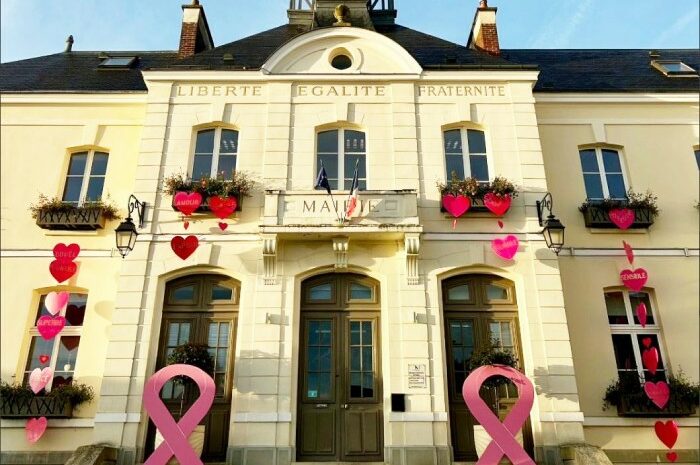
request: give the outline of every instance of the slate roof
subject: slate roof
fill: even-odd
[[[378,26],[375,30],[404,47],[425,70],[455,70],[540,69],[541,73],[535,91],[546,92],[685,92],[698,90],[698,78],[668,78],[650,66],[649,50],[503,50],[501,57],[496,57],[399,25]],[[0,64],[0,92],[145,92],[146,88],[140,70],[155,69],[257,70],[279,48],[294,38],[308,31],[309,27],[287,24],[200,53],[189,59],[177,59],[177,51],[155,52],[105,52],[110,56],[139,56],[138,62],[130,69],[99,69],[99,52],[70,52]],[[661,59],[681,59],[696,70],[700,69],[700,50],[661,50]],[[234,61],[224,60],[224,54],[230,54]]]

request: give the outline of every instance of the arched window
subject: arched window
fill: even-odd
[[[481,182],[488,182],[490,173],[488,165],[486,145],[484,132],[476,129],[463,129],[453,129],[444,131],[444,145],[446,165],[446,178],[448,182],[453,178],[453,174],[458,179],[464,179],[468,177],[474,178]]]
[[[587,198],[591,200],[600,200],[608,198],[617,199],[626,199],[628,186],[626,180],[626,176],[623,167],[621,153],[615,148],[596,147],[583,149],[579,151]]]
[[[102,198],[104,184],[108,160],[108,153],[92,150],[75,152],[71,154],[62,199],[65,202],[77,206],[85,202],[96,201]]]
[[[239,135],[238,131],[224,128],[214,128],[198,131],[196,139],[194,158],[192,168],[192,179],[198,180],[204,177],[215,177],[219,176],[225,179],[231,179],[236,166],[238,149],[238,139]]]
[[[365,133],[360,131],[347,129],[336,129],[319,132],[317,136],[317,173],[323,165],[326,171],[331,189],[336,190],[350,190],[355,170],[357,167],[359,186],[360,190],[366,190],[367,186],[366,163],[366,140]],[[341,184],[339,180],[342,180],[342,189]]]

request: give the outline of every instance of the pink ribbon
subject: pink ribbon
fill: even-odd
[[[481,424],[492,439],[488,446],[476,465],[497,465],[503,456],[507,456],[514,465],[535,465],[534,461],[527,454],[521,445],[516,441],[515,436],[522,427],[527,419],[534,402],[534,389],[532,383],[521,373],[513,368],[501,365],[481,366],[473,371],[464,382],[462,390],[464,400],[475,419]],[[486,379],[498,375],[502,376],[511,380],[517,387],[519,398],[512,410],[502,424],[498,418],[489,408],[479,394],[480,389]]]
[[[146,383],[143,396],[144,408],[157,428],[162,434],[164,441],[152,454],[143,465],[165,465],[174,455],[182,464],[197,465],[204,465],[200,459],[189,444],[188,437],[208,412],[213,403],[215,395],[215,385],[213,379],[200,369],[191,365],[181,364],[173,364],[165,367],[154,374]],[[174,377],[184,375],[195,381],[200,391],[200,395],[177,424],[160,397],[159,394],[164,385]]]

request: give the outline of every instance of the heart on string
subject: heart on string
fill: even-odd
[[[620,272],[620,277],[624,286],[636,292],[638,292],[642,290],[648,279],[648,275],[646,270],[642,268],[638,268],[633,271],[628,269],[626,269]]]
[[[29,385],[31,389],[34,394],[38,394],[42,390],[43,390],[53,377],[53,371],[50,367],[46,367],[42,369],[36,368],[30,373],[29,378]]]
[[[504,227],[504,223],[500,220],[497,221],[499,222],[497,222],[500,229],[502,229]]]
[[[676,422],[672,420],[669,420],[665,422],[659,421],[655,422],[655,431],[658,438],[670,449],[674,446],[677,440],[678,436],[678,426]]]
[[[39,318],[37,322],[37,329],[43,339],[47,340],[51,340],[58,334],[59,334],[66,324],[66,319],[61,316],[50,317],[45,315]]]
[[[650,337],[646,337],[642,339],[642,341],[643,345],[648,348],[650,347],[652,343],[652,339]]]
[[[640,324],[643,328],[646,326],[648,313],[647,310],[645,303],[642,302],[637,306],[635,310]]]
[[[509,209],[511,205],[512,199],[510,195],[498,195],[492,192],[490,192],[484,195],[484,205],[492,212],[497,216],[501,216],[505,214]]]
[[[620,229],[625,230],[629,228],[634,223],[635,219],[635,214],[633,210],[629,209],[614,209],[609,211],[609,217],[612,222]]]
[[[220,219],[224,219],[228,217],[236,210],[237,206],[237,199],[234,197],[226,197],[214,196],[209,198],[209,207],[216,217]]]
[[[656,373],[659,361],[659,352],[655,347],[651,347],[643,352],[642,357],[644,367],[653,375],[657,374]]]
[[[57,243],[53,249],[53,254],[56,259],[59,260],[73,261],[79,255],[80,251],[80,245],[73,243],[68,245],[61,243]]]
[[[623,241],[623,245],[629,264],[632,265],[634,261],[634,251],[630,245],[625,241]]]
[[[176,193],[173,199],[173,204],[177,210],[178,210],[186,216],[189,216],[197,210],[200,206],[203,200],[201,194],[196,192],[190,193],[181,191]]]
[[[671,463],[676,462],[678,458],[678,454],[677,453],[672,451],[673,452],[670,452],[666,453],[666,457]]]
[[[76,273],[77,269],[77,265],[75,262],[64,259],[56,259],[50,263],[49,268],[50,273],[59,284],[69,279]]]
[[[25,436],[27,441],[31,443],[36,443],[43,435],[47,427],[48,422],[45,416],[38,418],[31,418],[27,420],[25,427]]]
[[[50,360],[50,356],[46,354],[41,354],[38,356],[38,360],[39,360],[41,364],[45,364]]]
[[[70,297],[70,293],[66,291],[59,292],[50,292],[46,297],[44,303],[47,310],[50,314],[54,316],[62,312],[67,306]]]
[[[227,223],[221,222],[217,224],[222,231],[225,231],[227,229],[228,225]]]
[[[666,382],[662,381],[655,383],[649,381],[644,384],[644,391],[649,399],[660,409],[663,409],[667,404],[669,400],[670,396],[670,388]]]
[[[190,235],[185,238],[181,236],[175,236],[171,241],[171,247],[175,254],[183,260],[185,260],[191,256],[195,251],[198,247],[199,243],[198,237]]]
[[[502,258],[508,260],[512,260],[516,254],[518,250],[519,245],[519,241],[517,237],[512,235],[508,235],[503,239],[493,239],[491,243],[491,247],[495,254]]]
[[[446,211],[450,213],[453,217],[458,218],[465,214],[471,207],[471,199],[463,195],[456,196],[452,195],[444,195],[442,198],[442,204]]]
[[[189,221],[185,221],[183,224],[183,225],[186,231],[188,229],[190,224]]]

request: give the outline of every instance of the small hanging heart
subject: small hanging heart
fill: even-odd
[[[646,337],[642,339],[642,341],[643,345],[647,348],[651,347],[652,341],[653,340],[649,337]]]
[[[671,462],[676,462],[678,458],[678,454],[675,452],[669,452],[666,454],[666,458]]]
[[[221,222],[217,224],[222,231],[225,231],[227,229],[228,225],[227,223]]]
[[[41,364],[45,364],[50,360],[50,356],[46,354],[41,354],[38,356],[38,360],[39,360]]]
[[[46,430],[47,426],[47,420],[44,416],[39,418],[32,418],[28,419],[25,425],[25,436],[28,442],[33,443],[37,442],[42,436]]]
[[[503,229],[502,228],[504,227],[504,223],[500,220],[498,220],[498,224],[499,228]]]
[[[647,310],[646,305],[642,302],[635,309],[638,320],[640,324],[643,328],[646,326],[647,322]]]
[[[188,229],[190,224],[189,221],[185,221],[183,225],[186,231]]]

